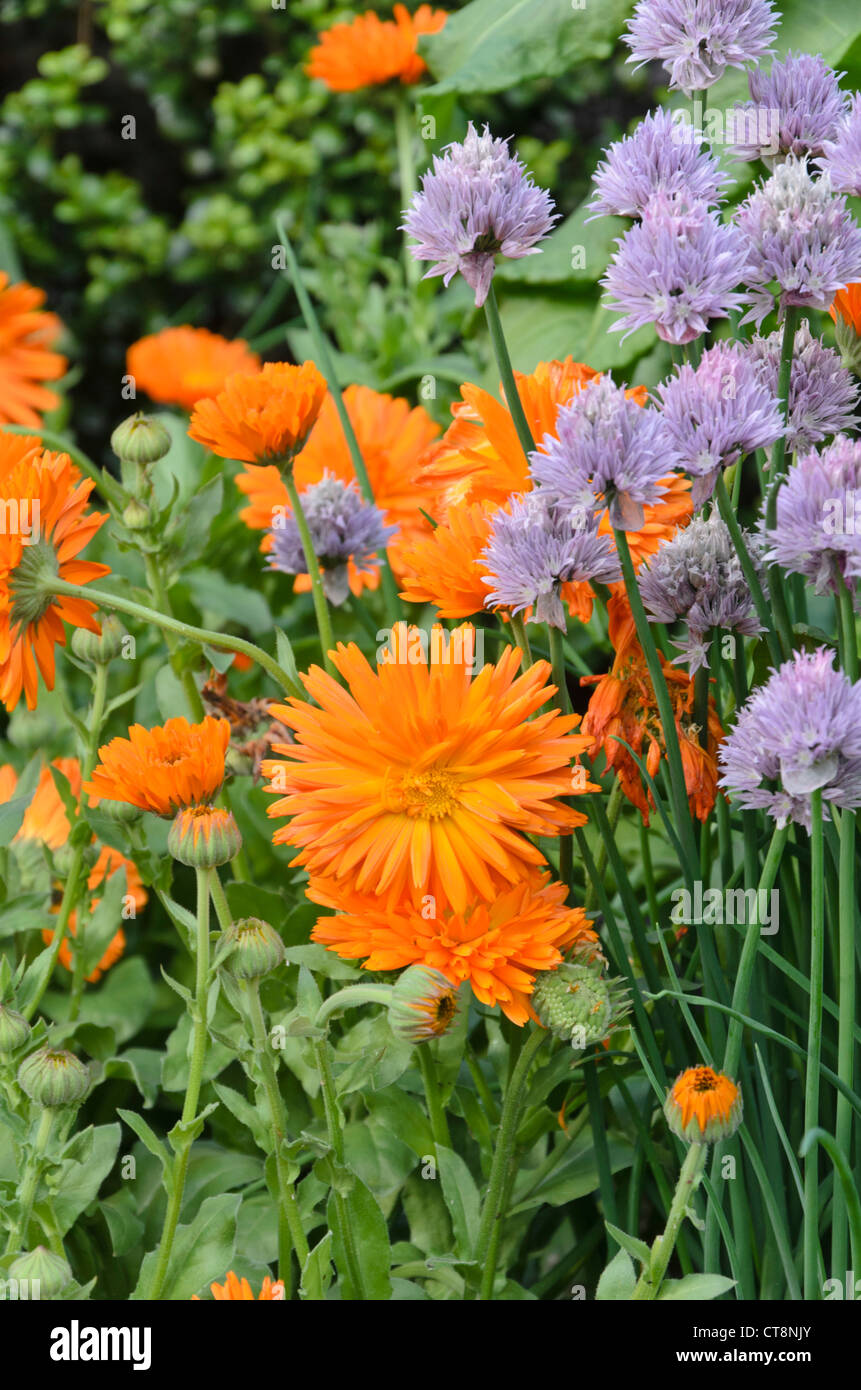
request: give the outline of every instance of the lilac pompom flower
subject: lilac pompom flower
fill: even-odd
[[[660,548],[639,571],[638,580],[641,595],[650,621],[668,624],[684,618],[688,628],[687,639],[676,644],[682,654],[673,661],[687,663],[691,672],[708,665],[708,638],[713,629],[732,630],[747,636],[755,636],[762,630],[750,591],[728,529],[722,520],[714,514],[707,520],[695,518]],[[758,537],[744,536],[761,584],[765,579]]]
[[[644,525],[644,504],[659,500],[666,490],[662,481],[677,463],[661,415],[653,409],[641,407],[606,375],[591,382],[556,413],[556,436],[546,435],[539,450],[530,455],[530,474],[561,506],[574,516],[587,512],[598,516],[606,507],[612,527],[636,532]]]
[[[747,243],[749,267],[746,281],[754,304],[744,319],[760,323],[775,305],[771,287],[776,281],[781,309],[791,305],[827,310],[838,290],[861,278],[861,230],[856,225],[843,196],[833,194],[828,173],[814,180],[806,159],[789,155],[737,210],[737,224]]]
[[[785,432],[777,393],[764,379],[756,364],[735,344],[722,342],[705,351],[696,369],[686,363],[676,369],[676,374],[658,386],[657,390],[667,431],[681,467],[693,478],[692,501],[696,509],[711,497],[720,471],[756,449],[770,446]]]
[[[693,202],[681,194],[673,198],[657,193],[644,210],[642,219],[617,242],[617,250],[601,284],[608,293],[607,305],[625,315],[610,326],[610,331],[632,331],[651,322],[660,338],[671,343],[686,344],[705,332],[713,319],[728,317],[730,311],[742,306],[746,297],[736,291],[747,271],[746,241],[733,224],[721,224],[717,214],[701,202]]]
[[[346,483],[326,472],[321,480],[307,488],[300,499],[322,575],[323,587],[329,601],[336,605],[343,603],[349,594],[348,561],[360,569],[367,569],[380,564],[376,552],[384,549],[397,527],[384,524],[384,514],[376,507],[365,502],[352,482]],[[293,515],[287,514],[279,518],[271,533],[273,543],[269,561],[270,568],[296,575],[309,573],[297,522]]]
[[[852,589],[861,574],[861,442],[842,435],[820,453],[812,451],[802,456],[787,472],[785,481],[777,496],[776,526],[766,534],[770,546],[769,561],[778,563],[790,572],[804,575],[819,593],[840,594],[839,576]]]
[[[827,437],[852,427],[858,422],[855,412],[858,399],[858,385],[850,372],[843,366],[837,353],[825,347],[811,334],[806,320],[802,320],[796,332],[790,379],[786,455],[808,451]],[[765,337],[756,334],[744,351],[756,365],[769,391],[776,396],[783,334],[781,329]]]
[[[718,161],[702,145],[702,137],[691,125],[677,119],[687,114],[659,109],[654,115],[648,114],[632,134],[610,145],[593,178],[596,190],[590,209],[593,217],[600,215],[640,217],[654,195],[661,192],[671,198],[681,194],[709,205],[716,202],[731,177],[721,171]]]
[[[824,647],[811,652],[800,652],[774,672],[766,683],[757,689],[739,712],[736,724],[719,748],[720,786],[744,808],[765,809],[781,827],[791,820],[811,831],[811,792],[821,789],[823,801],[851,810],[861,805],[861,683],[853,684],[833,666],[833,654]]]
[[[852,98],[850,107],[833,138],[825,143],[823,156],[817,161],[828,174],[833,188],[840,193],[861,196],[861,93],[856,92]]]
[[[623,40],[632,50],[627,61],[639,64],[658,59],[670,77],[670,87],[681,89],[688,95],[711,86],[721,77],[727,67],[744,68],[772,53],[777,17],[772,0],[639,0]]]
[[[839,87],[839,74],[826,64],[821,55],[802,54],[794,55],[790,52],[784,62],[774,61],[769,75],[755,69],[748,77],[751,102],[737,105],[732,114],[732,136],[731,153],[742,159],[772,158],[779,155],[821,156],[826,142],[835,139],[850,96]]]
[[[490,573],[483,580],[491,589],[484,603],[490,607],[505,607],[515,614],[529,607],[534,609],[529,621],[540,622],[565,630],[566,622],[559,589],[563,583],[594,580],[604,584],[618,581],[621,577],[618,559],[610,537],[598,534],[598,519],[582,509],[574,513],[552,501],[542,488],[512,499],[509,510],[500,510],[495,515],[489,542],[481,558]]]
[[[490,289],[497,254],[514,259],[538,253],[536,244],[548,234],[555,220],[552,198],[526,175],[525,166],[511,153],[505,140],[493,137],[486,125],[480,136],[471,123],[463,143],[450,143],[442,156],[434,156],[432,170],[423,175],[421,191],[415,194],[402,226],[419,243],[409,248],[414,259],[435,261],[424,277],[442,275],[446,287],[459,270],[475,293],[475,305],[482,306]]]

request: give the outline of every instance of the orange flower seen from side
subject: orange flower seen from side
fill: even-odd
[[[673,1131],[688,1142],[712,1142],[728,1137],[737,1127],[741,1120],[741,1091],[736,1082],[724,1074],[716,1072],[709,1066],[696,1066],[681,1073],[668,1094],[665,1106],[665,1115]]]
[[[224,759],[230,736],[229,721],[208,716],[200,723],[191,724],[183,717],[170,718],[164,725],[147,729],[140,725],[131,726],[128,738],[115,738],[99,750],[99,762],[84,790],[93,796],[126,803],[161,816],[170,816],[182,808],[210,804],[224,780]]]
[[[298,366],[284,363],[266,363],[258,372],[234,374],[228,378],[223,389],[213,398],[200,400],[195,407],[188,432],[190,436],[220,457],[257,464],[290,459],[301,449],[320,411],[326,392],[325,381],[315,364],[309,361]]]
[[[225,387],[228,378],[235,373],[250,374],[260,370],[260,359],[243,340],[229,340],[206,329],[185,325],[165,329],[139,339],[128,348],[126,359],[127,372],[134,378],[137,388],[143,390],[153,402],[179,406],[190,412],[200,400],[217,396]]]
[[[285,1301],[285,1290],[283,1282],[272,1280],[269,1275],[264,1278],[260,1294],[255,1298],[248,1280],[244,1277],[240,1279],[233,1271],[228,1271],[224,1284],[212,1283],[210,1287],[214,1300],[219,1301]],[[192,1295],[192,1301],[201,1301],[197,1295]]]
[[[0,534],[0,698],[11,712],[24,692],[28,709],[37,706],[39,668],[48,689],[53,689],[55,674],[54,646],[66,644],[64,622],[98,633],[101,629],[95,618],[95,605],[83,599],[56,596],[45,590],[56,577],[82,586],[109,572],[109,567],[77,558],[106,520],[106,515],[86,511],[95,482],[81,477],[65,454],[53,455],[30,452],[0,474],[0,501],[8,522]],[[18,519],[14,530],[8,523],[12,515]]]
[[[498,892],[490,902],[472,902],[460,912],[448,909],[428,918],[420,904],[401,903],[395,910],[388,910],[378,901],[357,897],[353,906],[345,894],[346,913],[319,918],[311,936],[344,959],[363,959],[364,969],[386,971],[419,964],[438,970],[456,985],[468,982],[478,1000],[492,1007],[498,1004],[514,1023],[521,1025],[535,1016],[528,1002],[537,972],[555,969],[563,960],[562,952],[572,945],[598,942],[582,909],[565,907],[566,888],[545,875],[531,874],[523,881]],[[308,890],[313,901],[320,894],[314,879]]]
[[[350,92],[396,80],[405,85],[417,83],[428,69],[416,50],[420,34],[438,32],[443,26],[448,14],[423,3],[412,16],[402,4],[395,4],[393,20],[382,20],[373,12],[362,13],[348,23],[337,24],[319,34],[319,42],[311,51],[306,70],[309,76],[323,82],[333,91]]]
[[[60,396],[44,386],[43,382],[60,379],[66,371],[67,359],[51,349],[62,328],[58,317],[41,309],[45,299],[45,292],[24,282],[11,285],[7,273],[0,271],[0,425],[10,423],[38,428],[43,414],[58,407]]]
[[[382,663],[374,671],[356,645],[339,645],[331,656],[348,689],[316,667],[302,678],[312,704],[295,698],[270,712],[296,735],[296,743],[273,747],[287,761],[264,760],[262,770],[278,799],[269,809],[270,816],[290,818],[273,839],[301,849],[295,862],[345,890],[381,895],[387,908],[408,897],[431,895],[439,912],[447,905],[462,913],[477,896],[489,899],[546,860],[527,836],[568,834],[586,819],[560,799],[594,787],[572,788],[571,761],[583,752],[589,740],[574,732],[580,717],[540,710],[553,695],[548,662],[538,662],[520,676],[521,653],[509,647],[496,665],[487,665],[474,676],[470,669],[472,629],[457,629],[445,645],[441,629],[435,629],[429,645],[418,630],[397,625]]]

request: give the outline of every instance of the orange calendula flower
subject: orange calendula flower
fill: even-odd
[[[663,729],[645,657],[636,638],[633,620],[623,590],[612,595],[608,605],[610,637],[616,652],[612,670],[603,676],[581,677],[581,685],[597,684],[582,724],[583,732],[593,736],[590,758],[603,748],[608,767],[614,769],[626,796],[640,811],[646,826],[654,800],[645,787],[633,756],[619,739],[624,739],[644,762],[651,778],[656,776],[661,758],[666,756]],[[700,746],[698,726],[694,722],[694,680],[660,657],[674,712],[691,814],[703,822],[711,812],[717,792],[717,748],[723,736],[713,697],[708,698],[708,743],[705,749]]]
[[[51,349],[62,328],[58,317],[41,309],[45,299],[45,292],[24,282],[10,286],[8,275],[0,270],[0,424],[10,423],[38,427],[45,412],[55,409],[59,403],[59,396],[44,386],[43,382],[63,377],[68,359]]]
[[[56,464],[68,456],[42,449],[41,439],[36,435],[23,435],[0,432],[0,495],[4,495],[3,490],[6,479],[14,465],[25,459],[36,460],[40,458],[42,462]],[[76,482],[80,476],[79,469],[69,463],[69,477]]]
[[[98,633],[101,629],[94,616],[96,606],[86,600],[53,595],[49,587],[56,578],[82,585],[110,572],[107,566],[77,558],[108,517],[87,511],[88,499],[96,483],[91,479],[82,480],[67,456],[29,452],[0,474],[0,501],[7,520],[0,534],[0,698],[11,712],[24,692],[28,709],[36,708],[39,668],[48,689],[53,689],[55,670],[54,646],[66,644],[64,622]]]
[[[285,1289],[282,1281],[273,1281],[269,1275],[264,1278],[260,1294],[255,1297],[246,1278],[240,1278],[232,1271],[228,1271],[224,1284],[212,1283],[210,1287],[213,1297],[217,1301],[233,1301],[237,1300],[254,1301],[285,1301]],[[200,1301],[198,1295],[192,1295],[192,1301]]]
[[[185,325],[165,329],[139,339],[128,348],[126,359],[127,371],[152,401],[192,410],[200,400],[217,396],[225,387],[228,378],[235,373],[250,374],[260,370],[260,359],[243,340],[229,340],[206,329]]]
[[[373,899],[359,900],[344,913],[319,919],[311,936],[344,959],[362,959],[365,970],[391,970],[417,964],[431,967],[458,985],[466,981],[480,1001],[492,1007],[498,1004],[514,1023],[521,1025],[535,1016],[529,1003],[536,973],[555,969],[563,961],[562,951],[575,944],[598,941],[582,909],[565,907],[566,886],[550,881],[548,875],[531,874],[521,882],[497,892],[489,902],[473,901],[459,910],[449,908],[427,917],[426,904],[403,902],[392,911]],[[313,898],[328,897],[327,886],[312,880],[308,894]],[[349,903],[349,894],[340,901]]]
[[[856,336],[861,336],[861,283],[854,283],[837,292],[833,302],[829,309],[829,313],[836,325],[840,319],[852,328]]]
[[[333,91],[348,92],[397,80],[404,85],[417,83],[428,69],[416,50],[420,34],[438,32],[448,18],[446,12],[423,3],[412,16],[402,4],[395,4],[393,20],[382,20],[373,12],[362,13],[348,23],[337,24],[320,34],[317,46],[311,50],[306,70],[309,76],[323,82]]]
[[[672,1130],[681,1138],[690,1143],[711,1143],[727,1138],[737,1129],[742,1117],[741,1090],[734,1080],[706,1065],[687,1069],[679,1075],[668,1095],[665,1105],[665,1115]]]
[[[540,661],[518,676],[521,654],[513,649],[472,675],[472,629],[434,630],[430,644],[418,629],[398,625],[376,671],[354,644],[339,644],[331,656],[348,689],[315,666],[302,680],[313,704],[295,698],[270,712],[296,735],[296,743],[272,745],[287,761],[265,760],[261,768],[278,800],[268,809],[272,817],[290,817],[273,839],[302,850],[294,862],[348,890],[381,895],[387,908],[412,895],[432,895],[438,912],[448,905],[462,913],[477,896],[487,899],[522,879],[527,868],[545,863],[544,856],[526,836],[569,833],[586,819],[561,800],[575,791],[598,790],[590,785],[572,788],[571,764],[589,741],[575,732],[580,717],[539,710],[553,694],[548,663]]]
[[[490,537],[493,513],[499,508],[488,502],[458,502],[448,508],[446,519],[427,536],[417,540],[402,550],[403,582],[401,597],[417,603],[430,602],[436,606],[441,617],[455,619],[469,617],[483,610],[489,590],[482,578],[490,573],[481,557]]]
[[[183,717],[175,717],[149,730],[137,724],[129,728],[129,738],[115,738],[99,750],[99,763],[83,789],[90,794],[107,800],[124,802],[162,816],[171,816],[179,809],[211,803],[224,780],[224,758],[230,735],[229,721],[208,716],[201,723],[191,724]]]
[[[309,361],[298,366],[285,363],[267,363],[256,373],[235,373],[228,378],[223,389],[214,398],[200,400],[195,407],[188,432],[190,436],[220,457],[256,464],[291,459],[302,447],[319,413],[326,394],[325,380],[314,363]]]

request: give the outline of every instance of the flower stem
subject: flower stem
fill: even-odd
[[[405,91],[399,90],[395,97],[395,122],[401,207],[404,213],[409,209],[416,189],[416,172],[413,154],[413,106]],[[403,260],[407,286],[415,286],[418,280],[419,264],[409,251],[409,233],[403,232]]]
[[[843,575],[834,567],[838,588],[838,608],[841,631],[841,662],[847,678],[854,684],[859,679],[859,660],[855,614],[852,594]]]
[[[485,312],[496,361],[503,387],[506,403],[513,420],[526,459],[535,448],[535,442],[530,429],[517,388],[511,362],[504,335],[493,283],[491,283],[485,305]]]
[[[337,672],[329,654],[335,646],[330,616],[319,563],[315,553],[313,541],[291,469],[284,469],[282,475],[297,525],[312,589],[312,595],[325,668],[330,676],[337,679]]]
[[[5,1255],[9,1255],[17,1251],[21,1240],[26,1240],[44,1155],[52,1130],[55,1112],[52,1108],[46,1107],[42,1111],[33,1145],[27,1159],[20,1191],[18,1218],[11,1227],[6,1247]]]
[[[345,1149],[342,1125],[328,1052],[328,1041],[324,1039],[314,1039],[313,1045],[320,1077],[329,1141],[336,1164],[340,1167],[345,1167]],[[348,1275],[358,1300],[364,1301],[367,1297],[357,1252],[356,1240],[348,1198],[335,1189],[332,1193]]]
[[[854,1085],[854,1031],[856,986],[855,937],[855,837],[856,819],[854,811],[845,808],[840,815],[839,882],[839,937],[838,960],[839,992],[838,1036],[838,1075],[851,1091]],[[843,1185],[835,1181],[832,1226],[832,1276],[842,1279],[848,1267],[848,1213]],[[851,1164],[853,1120],[851,1102],[841,1091],[837,1096],[836,1109],[835,1142]]]
[[[824,945],[824,827],[822,809],[822,789],[818,788],[811,793],[811,934],[810,989],[805,1091],[804,1128],[806,1133],[818,1126],[823,995]],[[818,1147],[813,1147],[804,1158],[803,1267],[804,1300],[815,1300],[819,1295],[819,1212]]]
[[[791,648],[791,638],[788,630],[781,633],[779,642],[773,626],[771,616],[760,581],[746,545],[734,510],[727,492],[723,477],[719,474],[715,491],[719,512],[729,531],[754,603],[759,621],[764,631],[771,659],[778,666],[782,658],[789,655]]]
[[[632,1295],[632,1301],[644,1301],[653,1300],[657,1297],[691,1198],[702,1177],[709,1145],[702,1143],[692,1143],[689,1147],[681,1169],[664,1231],[654,1245],[650,1265],[644,1268]]]
[[[521,613],[510,615],[510,627],[517,646],[522,653],[524,658],[522,666],[523,671],[533,664],[532,654],[524,620]]]
[[[440,1084],[437,1077],[435,1061],[431,1051],[432,1043],[426,1042],[417,1045],[415,1051],[417,1055],[423,1082],[431,1127],[435,1145],[451,1149],[451,1141],[446,1112],[440,1096]]]
[[[165,639],[172,667],[183,687],[192,720],[198,722],[202,720],[205,712],[203,702],[192,672],[188,666],[182,666],[178,659],[179,641],[175,631],[165,629]],[[147,583],[152,594],[155,606],[161,612],[173,618],[173,610],[155,556],[146,553],[143,557]]]
[[[84,763],[86,780],[90,778],[97,756],[98,744],[105,713],[108,673],[108,664],[100,662],[96,667],[93,679],[93,694],[90,713],[90,722]],[[73,957],[73,974],[71,991],[69,1021],[75,1021],[79,1014],[83,995],[84,981],[84,944],[85,926],[84,913],[78,915]]]
[[[791,305],[785,309],[784,328],[778,374],[778,398],[784,425],[788,425],[791,372],[795,337],[800,319],[800,306]],[[778,567],[773,564],[769,570],[769,584],[772,606],[785,657],[789,657],[791,650],[791,629],[783,589],[785,581]],[[777,497],[784,478],[786,451],[786,439],[784,434],[773,444],[771,460],[769,488],[766,504],[766,528],[772,531],[776,524]]]

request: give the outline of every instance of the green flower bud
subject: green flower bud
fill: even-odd
[[[168,851],[178,862],[197,868],[212,868],[228,862],[238,854],[242,844],[241,834],[231,812],[212,806],[181,808],[172,823],[168,838]]]
[[[139,820],[143,814],[139,808],[126,802],[109,800],[99,800],[98,805],[95,809],[98,814],[102,814],[113,821],[125,824],[133,823]]]
[[[224,948],[233,947],[224,966],[229,974],[238,979],[249,980],[258,979],[276,969],[284,961],[285,949],[280,936],[269,923],[257,918],[249,918],[233,922],[224,935]]]
[[[106,665],[121,654],[123,641],[126,631],[118,617],[112,614],[98,616],[101,623],[101,633],[97,634],[82,628],[75,628],[71,641],[71,647],[74,654],[79,660],[88,662],[94,665]]]
[[[149,526],[152,520],[152,514],[146,503],[134,497],[127,505],[122,514],[122,522],[127,529],[133,531],[144,530]]]
[[[76,1105],[83,1099],[90,1087],[90,1074],[88,1068],[70,1052],[48,1046],[43,1046],[24,1060],[18,1070],[17,1077],[18,1084],[28,1097],[36,1103],[46,1108]]]
[[[24,1044],[32,1031],[30,1025],[24,1016],[5,1005],[0,1004],[0,1054],[6,1054],[14,1052]]]
[[[530,1001],[541,1023],[556,1036],[568,1041],[576,1048],[584,1048],[604,1041],[611,1030],[627,1012],[626,991],[619,979],[603,978],[598,964],[564,963],[555,970],[538,973]]]
[[[49,1300],[57,1297],[72,1279],[72,1271],[67,1262],[42,1246],[38,1246],[33,1250],[20,1256],[10,1266],[9,1277],[18,1281],[27,1281],[29,1297]]]
[[[847,322],[838,312],[835,325],[835,338],[842,357],[842,363],[846,368],[857,376],[861,376],[861,341],[852,324]]]
[[[393,987],[388,1008],[390,1025],[394,1034],[403,1040],[418,1044],[442,1035],[454,1025],[458,1010],[458,987],[439,971],[430,967],[414,965],[404,970]]]
[[[170,432],[158,421],[139,412],[121,423],[111,434],[111,448],[120,459],[133,463],[146,465],[157,461],[168,453],[172,444]]]

